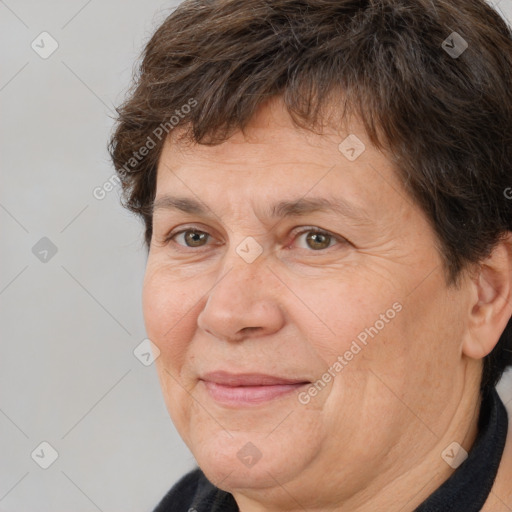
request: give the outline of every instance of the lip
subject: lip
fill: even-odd
[[[284,378],[265,374],[255,373],[251,373],[235,374],[223,371],[216,371],[205,374],[201,379],[205,381],[210,382],[224,386],[240,387],[241,386],[261,386],[284,385],[310,382],[305,379],[300,379]]]
[[[222,405],[230,407],[240,407],[260,404],[286,395],[294,391],[303,386],[311,384],[311,382],[304,379],[297,379],[280,377],[264,374],[254,373],[234,374],[222,371],[206,373],[205,375],[199,379],[203,382],[211,398]]]

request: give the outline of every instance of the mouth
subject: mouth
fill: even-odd
[[[219,404],[230,407],[240,407],[260,404],[289,394],[305,386],[312,383],[304,379],[293,379],[255,373],[239,374],[233,374],[221,371],[207,373],[200,379],[210,396]]]

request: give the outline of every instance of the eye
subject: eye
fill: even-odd
[[[297,233],[293,241],[299,240],[306,235],[304,239],[306,246],[298,247],[302,249],[309,249],[315,251],[321,251],[329,248],[336,243],[349,243],[345,239],[338,237],[326,231],[310,227]],[[208,233],[191,227],[174,233],[172,233],[165,238],[165,243],[169,243],[173,239],[178,246],[194,249],[206,245],[208,240],[212,236]]]
[[[166,242],[170,242],[168,241],[182,237],[184,243],[177,243],[180,245],[187,247],[193,248],[202,246],[204,243],[210,236],[208,233],[195,229],[189,228],[175,233],[170,235],[166,238]]]
[[[337,237],[328,232],[321,230],[313,228],[307,228],[309,229],[304,229],[298,233],[298,235],[294,240],[300,239],[304,235],[308,235],[304,238],[306,245],[305,249],[311,249],[315,251],[320,251],[328,248],[332,246],[336,241],[343,242],[344,240]]]

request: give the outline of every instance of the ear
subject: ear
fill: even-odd
[[[489,257],[480,263],[477,270],[471,279],[474,298],[472,302],[468,327],[468,336],[463,340],[462,350],[469,358],[481,359],[493,350],[512,315],[512,232],[507,232],[507,236],[502,239],[495,247]]]

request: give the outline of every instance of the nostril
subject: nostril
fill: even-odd
[[[252,332],[253,330],[257,330],[261,328],[259,327],[246,327],[242,329],[241,332]]]

